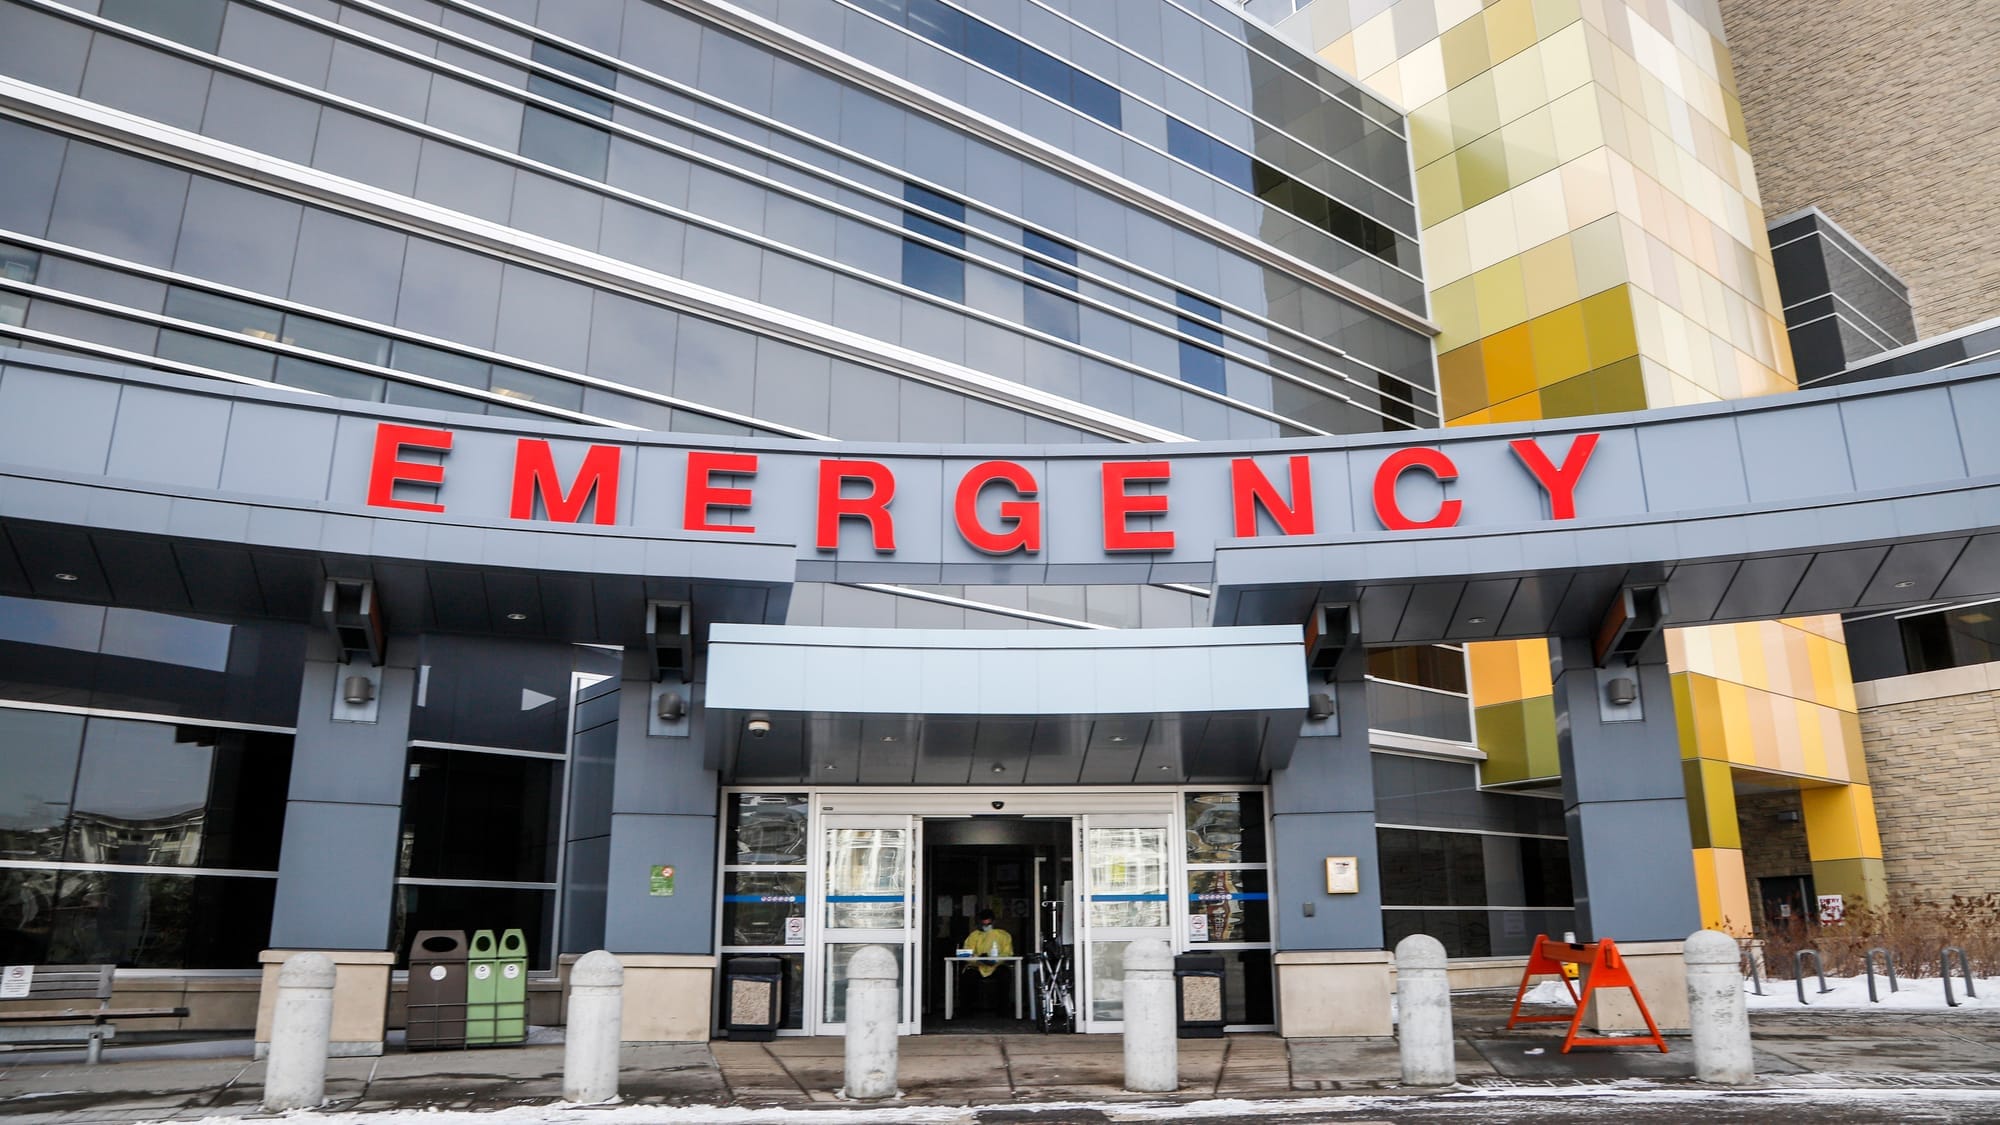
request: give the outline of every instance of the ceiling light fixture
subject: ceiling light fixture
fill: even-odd
[[[510,612],[505,615],[507,620],[517,622],[527,620],[527,614],[520,612]]]
[[[1487,619],[1482,616],[1467,617],[1467,624],[1474,625],[1484,624]]]
[[[880,740],[882,743],[893,743],[897,741],[896,735],[883,735]]]
[[[56,580],[64,582],[74,582],[78,581],[78,575],[68,572],[58,572],[53,575]]]
[[[1902,580],[1893,584],[1893,588],[1898,589],[1908,589],[1914,587],[1916,584],[1914,580]]]
[[[1001,774],[1005,772],[1006,767],[1000,763],[996,763],[991,766],[991,772],[995,774]]]

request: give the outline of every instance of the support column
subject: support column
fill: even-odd
[[[1686,1028],[1688,1019],[1681,941],[1700,927],[1700,903],[1691,856],[1692,844],[1669,670],[1664,662],[1649,661],[1603,673],[1595,666],[1592,641],[1571,636],[1552,644],[1552,676],[1565,809],[1579,938],[1588,941],[1609,937],[1616,940],[1661,1028]],[[1636,1008],[1618,991],[1595,1003],[1592,1023],[1601,1030],[1643,1027]],[[1615,678],[1631,678],[1637,685],[1637,702],[1620,708],[1607,703],[1605,682]]]
[[[1335,695],[1336,716],[1323,720],[1305,719],[1289,765],[1272,771],[1270,795],[1274,844],[1272,907],[1280,1034],[1287,1037],[1390,1036],[1391,957],[1384,947],[1366,686],[1366,652],[1357,644],[1343,654],[1332,683],[1311,688]],[[1359,885],[1355,893],[1328,893],[1328,859],[1353,859]]]
[[[698,706],[666,736],[650,735],[653,703],[650,654],[628,649],[624,659],[616,741],[603,943],[624,964],[624,1042],[705,1042],[709,1038],[716,957],[713,952],[718,796],[718,774],[704,767]],[[652,868],[673,866],[672,894],[655,894]]]
[[[1822,895],[1840,894],[1849,909],[1862,907],[1879,908],[1887,903],[1886,875],[1870,786],[1865,783],[1801,789],[1800,795],[1815,892]]]
[[[1728,762],[1696,757],[1682,760],[1697,889],[1703,928],[1749,937],[1753,925],[1733,781],[1733,770]]]
[[[325,952],[337,966],[330,1055],[381,1054],[393,951],[389,950],[408,731],[416,685],[414,638],[390,638],[385,668],[370,669],[364,660],[342,665],[333,636],[317,630],[310,638],[302,684],[272,924],[256,1048],[259,1058],[268,1047],[278,968],[295,951]],[[372,706],[351,706],[342,701],[342,683],[356,674],[373,679]]]

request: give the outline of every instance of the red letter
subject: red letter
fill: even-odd
[[[454,435],[448,430],[380,423],[372,458],[366,504],[372,506],[438,513],[446,511],[442,504],[397,499],[393,496],[395,484],[402,481],[441,486],[445,474],[444,465],[407,462],[398,459],[403,446],[408,446],[445,452],[451,449]]]
[[[872,461],[823,460],[820,464],[817,545],[820,550],[836,550],[839,545],[839,521],[844,518],[859,518],[868,521],[875,550],[891,554],[895,549],[893,518],[887,508],[895,493],[895,477],[886,465]],[[867,481],[871,487],[866,496],[842,497],[842,484],[849,479]]]
[[[1518,439],[1510,442],[1511,448],[1549,496],[1552,519],[1563,520],[1575,518],[1575,490],[1582,472],[1591,458],[1599,438],[1598,433],[1584,433],[1574,437],[1560,469],[1553,465],[1534,439]]]
[[[594,490],[597,498],[594,520],[599,525],[615,524],[621,449],[615,446],[593,445],[587,452],[572,488],[565,493],[558,478],[549,441],[523,438],[518,440],[510,516],[518,520],[534,519],[534,501],[539,493],[551,521],[576,523],[580,518],[586,501]]]
[[[684,517],[685,530],[750,534],[756,532],[753,524],[717,524],[708,522],[710,508],[748,509],[752,499],[751,489],[715,487],[711,483],[711,475],[717,473],[740,476],[755,476],[759,457],[755,454],[692,451],[688,454]]]
[[[1102,463],[1102,479],[1105,551],[1171,551],[1175,544],[1175,534],[1168,530],[1132,531],[1128,523],[1129,516],[1135,514],[1165,514],[1169,508],[1166,494],[1132,496],[1126,490],[1129,481],[1170,480],[1171,466],[1167,461],[1135,461]]]
[[[1427,448],[1406,448],[1391,454],[1381,465],[1374,482],[1374,506],[1378,519],[1386,529],[1397,530],[1429,529],[1456,526],[1462,505],[1458,499],[1446,499],[1440,505],[1437,515],[1430,520],[1421,522],[1410,520],[1397,504],[1396,487],[1398,479],[1405,470],[1419,467],[1429,471],[1440,483],[1457,479],[1456,467],[1451,460],[1439,450]]]
[[[1289,507],[1278,494],[1276,488],[1252,459],[1242,458],[1231,461],[1231,484],[1236,538],[1254,538],[1257,533],[1256,506],[1261,505],[1277,524],[1283,536],[1312,535],[1314,528],[1312,488],[1308,456],[1299,455],[1288,458],[1293,502]]]
[[[999,517],[1009,525],[1007,530],[998,533],[987,530],[978,521],[977,498],[985,484],[1004,479],[1020,497],[1034,497],[1038,491],[1037,481],[1025,467],[1011,461],[988,461],[975,466],[962,479],[955,494],[955,516],[958,529],[967,542],[980,551],[994,555],[1005,555],[1021,549],[1033,555],[1041,549],[1041,505],[1025,499],[1003,501],[999,507]]]

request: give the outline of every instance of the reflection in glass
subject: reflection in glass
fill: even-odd
[[[0,787],[0,860],[60,859],[85,720],[78,716],[35,711],[0,710],[0,777],[6,780]]]
[[[256,964],[257,952],[267,944],[276,880],[268,878],[86,872],[7,872],[0,882],[0,931],[11,934],[0,949],[11,960],[65,964],[111,963],[130,968],[239,969]]]
[[[1090,942],[1089,953],[1091,992],[1089,999],[1091,1018],[1097,1020],[1121,1020],[1123,1016],[1123,959],[1128,942],[1122,941]]]
[[[1157,828],[1094,827],[1089,830],[1089,922],[1095,927],[1147,927],[1167,925],[1167,889],[1166,829]]]
[[[1189,914],[1207,917],[1207,941],[1211,943],[1238,942],[1261,942],[1270,940],[1268,901],[1268,872],[1261,870],[1205,870],[1188,872]]]
[[[397,957],[396,968],[406,968],[410,942],[417,932],[432,929],[475,931],[523,928],[531,971],[552,968],[551,938],[557,892],[528,889],[424,885],[398,885],[390,944]],[[247,963],[255,964],[254,950]]]
[[[727,836],[728,849],[723,860],[729,864],[806,864],[807,797],[804,793],[744,794],[729,797]]]
[[[806,876],[805,872],[773,871],[769,872],[730,872],[725,874],[722,914],[723,944],[731,946],[766,946],[787,944],[785,926],[787,918],[805,918]]]
[[[833,928],[900,928],[905,924],[908,865],[906,829],[834,829],[827,833],[828,844],[826,877],[827,925]]]
[[[844,1022],[847,972],[849,964],[856,953],[874,943],[842,943],[827,945],[827,964],[824,1021],[834,1023]],[[900,997],[907,974],[903,971],[904,951],[902,945],[884,945],[895,957],[898,968],[899,996],[899,1012],[904,1011]]]
[[[561,762],[554,759],[412,747],[409,752],[398,873],[405,876],[532,882],[554,882],[560,818]]]
[[[1195,864],[1218,863],[1262,863],[1266,860],[1263,794],[1255,792],[1232,792],[1228,793],[1192,793],[1187,795],[1185,809],[1188,828],[1187,861]]]

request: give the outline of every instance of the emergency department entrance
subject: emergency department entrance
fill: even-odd
[[[719,949],[725,962],[735,955],[778,956],[786,963],[785,1033],[813,1035],[843,1034],[846,966],[859,948],[880,944],[897,956],[902,973],[903,1034],[948,1030],[938,998],[943,974],[962,971],[935,939],[941,915],[960,938],[972,912],[935,894],[935,846],[926,848],[926,834],[947,837],[967,820],[1057,826],[1067,846],[1018,873],[1033,905],[996,921],[1010,933],[1019,964],[1000,967],[1006,1010],[1011,1011],[1015,972],[1020,972],[1024,1017],[1033,1018],[1033,955],[1066,944],[1071,954],[1078,1031],[1092,1033],[1122,1030],[1122,959],[1128,942],[1149,938],[1167,941],[1177,951],[1220,952],[1228,964],[1232,1025],[1246,1030],[1273,1025],[1268,845],[1262,788],[979,788],[956,789],[851,789],[786,792],[731,790],[724,793]]]

